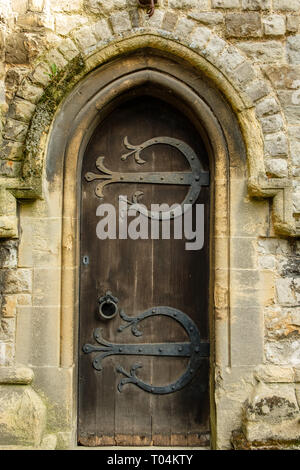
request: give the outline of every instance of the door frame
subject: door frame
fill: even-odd
[[[52,127],[48,144],[47,163],[48,178],[53,179],[60,171],[63,175],[61,277],[61,286],[60,367],[74,367],[73,382],[72,424],[75,441],[77,425],[77,380],[79,289],[79,279],[80,189],[81,161],[91,135],[99,123],[123,95],[142,87],[152,89],[163,90],[166,96],[172,94],[174,100],[182,104],[187,115],[197,126],[206,145],[211,164],[210,172],[211,176],[210,287],[210,338],[211,342],[210,373],[210,405],[212,441],[212,447],[216,447],[218,419],[215,403],[215,384],[216,366],[230,365],[230,318],[229,297],[230,222],[229,217],[230,165],[236,166],[242,175],[246,165],[246,154],[242,137],[236,117],[220,92],[213,86],[211,81],[180,59],[148,49],[144,49],[103,65],[90,74],[76,86],[61,106]]]

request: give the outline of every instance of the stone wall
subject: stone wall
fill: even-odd
[[[58,193],[50,194],[44,171],[48,133],[55,114],[67,95],[85,75],[107,59],[107,47],[114,47],[114,56],[122,52],[121,41],[139,38],[151,33],[158,41],[181,45],[199,56],[205,65],[205,71],[222,91],[238,117],[247,148],[248,162],[248,194],[236,186],[232,196],[232,237],[239,236],[234,248],[238,261],[232,260],[232,308],[238,305],[258,310],[263,321],[256,326],[249,319],[249,328],[262,344],[262,353],[247,350],[247,357],[256,356],[247,363],[246,352],[240,367],[247,368],[243,379],[228,368],[217,368],[217,385],[216,402],[229,409],[234,401],[235,417],[219,424],[219,447],[229,448],[231,431],[240,427],[246,440],[258,444],[292,442],[296,446],[300,438],[299,414],[300,394],[300,214],[300,0],[160,0],[153,16],[149,19],[144,10],[136,6],[138,0],[0,0],[0,102],[2,138],[0,156],[0,254],[1,315],[0,320],[0,370],[6,370],[0,392],[0,420],[6,416],[7,389],[15,381],[17,362],[37,369],[34,381],[23,379],[22,386],[35,405],[29,408],[29,416],[34,416],[38,407],[39,423],[35,434],[26,440],[20,430],[20,440],[12,438],[14,431],[8,431],[0,444],[41,446],[54,445],[48,435],[54,432],[64,443],[64,430],[72,434],[70,418],[63,417],[61,428],[52,425],[62,406],[58,394],[50,393],[45,382],[50,380],[41,367],[53,366],[52,375],[64,390],[66,404],[70,399],[70,372],[60,367],[59,350],[60,319],[56,309],[60,301],[60,286],[58,280],[61,258],[61,218],[52,211],[48,201],[60,197]],[[42,345],[41,335],[54,335],[47,350],[37,350],[36,344]],[[247,122],[244,110],[253,114]],[[11,390],[17,408],[19,399]],[[47,291],[48,285],[52,285],[52,298]],[[48,421],[45,425],[44,407],[47,411]],[[237,345],[236,354],[242,346],[242,341]],[[242,445],[237,437],[234,446]],[[244,213],[239,212],[242,200]],[[16,422],[10,429],[19,429]]]

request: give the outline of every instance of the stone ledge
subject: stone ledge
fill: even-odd
[[[231,443],[234,450],[300,450],[300,440],[289,440],[285,441],[277,440],[254,441],[251,442],[247,440],[244,434],[241,430],[235,430],[232,434]]]
[[[34,375],[33,370],[24,366],[16,366],[14,367],[0,367],[0,384],[29,384],[32,382]]]

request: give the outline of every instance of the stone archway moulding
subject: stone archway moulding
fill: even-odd
[[[265,153],[264,138],[261,124],[255,113],[255,104],[257,97],[253,91],[254,83],[261,90],[260,97],[272,94],[268,85],[250,62],[233,47],[205,28],[198,27],[193,40],[188,46],[187,40],[179,38],[168,32],[147,31],[135,33],[127,33],[103,42],[92,52],[85,54],[69,39],[56,48],[57,57],[61,57],[66,65],[53,75],[38,103],[34,104],[18,96],[11,105],[9,115],[18,121],[18,109],[27,106],[27,114],[31,115],[30,124],[25,143],[25,157],[22,176],[18,178],[2,178],[1,190],[2,212],[0,216],[0,237],[18,237],[16,210],[16,199],[42,198],[44,160],[46,152],[48,133],[55,113],[68,94],[83,77],[98,67],[117,57],[145,48],[152,48],[164,53],[168,53],[189,64],[211,79],[215,87],[223,93],[233,109],[238,119],[246,147],[248,167],[248,186],[251,196],[274,198],[273,209],[273,217],[274,227],[278,234],[290,236],[300,236],[300,230],[293,215],[292,192],[292,183],[290,178],[267,178],[265,170],[264,161]],[[8,152],[16,152],[24,149],[18,142],[18,149],[15,142],[5,142]],[[38,75],[39,69],[50,69],[46,58],[44,62],[39,63],[31,78]],[[35,79],[39,84],[46,79]],[[283,134],[279,139],[285,139]]]
[[[189,76],[189,70],[180,73],[181,65],[152,51],[136,53],[110,63],[88,75],[72,92],[62,105],[53,123],[47,148],[46,172],[48,177],[63,196],[62,219],[62,252],[60,332],[60,368],[72,368],[76,362],[76,345],[74,341],[78,327],[78,287],[80,259],[78,251],[79,229],[79,209],[80,191],[77,176],[81,174],[81,163],[86,146],[93,131],[98,124],[118,101],[140,89],[144,92],[158,93],[161,89],[165,98],[172,93],[172,103],[177,100],[183,110],[193,119],[208,146],[208,151],[212,165],[212,196],[214,211],[215,229],[212,233],[214,250],[212,254],[210,300],[212,343],[213,347],[212,359],[218,367],[231,365],[229,297],[229,270],[224,268],[225,260],[229,258],[229,166],[230,161],[236,175],[244,175],[246,158],[244,146],[237,123],[232,112],[226,103],[219,99],[218,113],[213,113],[212,106],[216,90],[207,91],[207,83],[200,84],[200,79],[195,86],[198,92],[192,86],[195,75]],[[214,407],[215,402],[212,389],[212,421],[219,412]],[[229,111],[228,123],[222,127],[220,123]],[[217,291],[223,293],[222,301],[218,299]],[[73,387],[75,398],[77,386],[74,380]],[[206,92],[206,102],[201,95]],[[101,76],[101,86],[99,91],[99,80]],[[170,64],[172,69],[168,71]]]

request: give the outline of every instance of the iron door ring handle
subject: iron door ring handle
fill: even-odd
[[[102,319],[106,320],[110,320],[112,319],[117,315],[118,311],[118,305],[117,307],[118,299],[114,297],[110,291],[107,291],[106,294],[99,299],[99,307],[98,309],[99,315]]]

